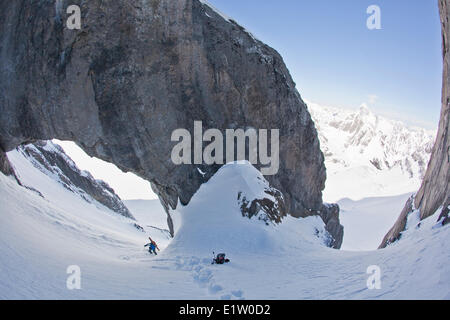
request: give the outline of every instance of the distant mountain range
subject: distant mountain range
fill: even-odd
[[[358,109],[353,110],[324,106],[308,102],[308,108],[317,128],[322,150],[324,154],[328,177],[326,185],[325,195],[326,201],[337,201],[341,197],[348,197],[361,198],[367,196],[388,195],[399,194],[417,190],[425,173],[437,132],[416,127],[410,127],[399,121],[388,119],[375,114],[364,104]]]

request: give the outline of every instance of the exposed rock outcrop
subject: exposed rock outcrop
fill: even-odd
[[[388,232],[385,236],[379,248],[383,248],[392,243],[400,239],[401,233],[405,230],[407,222],[407,216],[415,210],[414,206],[414,196],[412,196],[407,200],[406,204],[397,220],[392,228]]]
[[[7,176],[9,176],[14,175],[14,171],[7,157],[6,153],[4,153],[1,149],[0,151],[0,172]]]
[[[439,217],[439,221],[441,221],[442,225],[446,225],[446,224],[450,223],[450,219],[449,215],[450,211],[450,202],[448,199],[447,202],[444,206],[441,212]]]
[[[192,132],[194,120],[202,121],[205,126],[222,130],[230,128],[280,129],[280,168],[278,174],[266,177],[272,186],[283,193],[287,212],[299,218],[323,211],[321,194],[326,176],[323,156],[314,124],[280,55],[274,50],[256,39],[234,21],[225,18],[199,0],[102,1],[98,0],[45,0],[41,1],[1,1],[0,6],[0,127],[0,147],[7,151],[29,141],[57,139],[74,141],[90,155],[114,163],[124,171],[131,171],[149,181],[166,209],[175,208],[179,202],[186,205],[202,183],[206,182],[221,166],[174,165],[171,160],[171,132],[182,127]],[[81,30],[69,30],[66,26],[66,7],[79,4],[82,13]]]
[[[67,156],[61,147],[51,142],[42,141],[18,147],[18,150],[20,152],[33,163],[33,165],[46,174],[57,180],[67,189],[83,198],[86,201],[90,203],[95,200],[115,212],[123,216],[133,219],[134,218],[128,209],[110,186],[103,181],[94,179],[89,172],[78,169],[74,162]]]
[[[241,192],[238,193],[238,202],[240,206],[241,212],[244,217],[248,217],[250,219],[256,215],[260,221],[261,220],[268,224],[271,222],[276,224],[281,223],[282,219],[287,214],[283,197],[280,191],[269,187],[264,190],[265,196],[260,198],[254,199],[247,199],[247,196]]]
[[[340,248],[342,244],[344,235],[344,227],[340,224],[339,215],[339,206],[336,204],[324,204],[322,210],[320,210],[320,215],[325,224],[325,228],[332,237],[330,240],[329,246],[336,249]]]
[[[442,104],[439,126],[436,140],[424,179],[420,188],[414,198],[414,204],[410,198],[396,223],[382,241],[380,248],[384,248],[390,243],[397,240],[401,237],[401,232],[405,229],[407,217],[414,209],[419,209],[421,220],[429,217],[442,207],[442,212],[439,219],[444,218],[443,222],[447,221],[445,211],[448,217],[448,207],[450,203],[450,190],[449,186],[450,178],[450,146],[449,133],[450,111],[450,15],[450,0],[439,0],[440,17],[442,26],[443,47],[443,58],[444,62],[443,67]]]

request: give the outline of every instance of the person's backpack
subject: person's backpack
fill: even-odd
[[[212,264],[222,264],[230,262],[230,260],[225,258],[225,253],[220,253],[214,258],[213,259],[213,260]]]

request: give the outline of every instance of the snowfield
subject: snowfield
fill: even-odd
[[[450,229],[436,224],[436,215],[418,225],[412,216],[402,240],[384,250],[357,252],[334,250],[323,246],[327,236],[320,218],[295,219],[287,216],[280,225],[268,225],[254,217],[251,221],[238,211],[237,193],[241,192],[258,197],[266,182],[257,170],[247,163],[233,163],[222,167],[214,177],[200,188],[187,207],[180,206],[175,214],[176,236],[172,241],[165,240],[162,233],[154,232],[152,226],[158,226],[162,218],[154,208],[155,221],[141,213],[142,203],[129,204],[133,214],[146,232],[141,232],[133,226],[134,221],[118,215],[101,205],[87,202],[35,168],[20,154],[15,151],[7,153],[23,183],[37,189],[43,195],[19,186],[13,178],[0,175],[0,256],[0,299],[450,299],[450,274],[448,265],[450,253],[447,247]],[[75,264],[81,268],[81,290],[70,290],[66,288],[67,267]],[[367,267],[377,265],[381,270],[381,290],[367,289]],[[150,255],[143,247],[149,234],[164,248],[157,256]],[[232,263],[224,265],[211,265],[212,250],[226,252]],[[357,201],[346,207],[356,210]]]
[[[376,197],[366,198],[356,201],[347,198],[338,201],[340,209],[340,221],[344,228],[344,237],[341,249],[355,251],[376,250],[381,243],[384,237],[395,223],[407,200],[413,193],[408,193],[403,195],[386,197]]]

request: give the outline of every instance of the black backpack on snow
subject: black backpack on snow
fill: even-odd
[[[221,253],[217,254],[217,256],[213,258],[212,264],[222,264],[230,262],[230,260],[225,258],[225,253]]]

